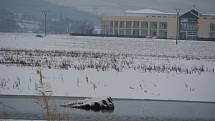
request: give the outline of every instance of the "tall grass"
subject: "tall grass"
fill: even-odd
[[[213,66],[209,66],[204,62],[214,61],[215,57],[206,57],[184,56],[172,56],[162,55],[164,56],[158,55],[141,55],[121,54],[107,53],[91,52],[69,51],[60,51],[54,50],[50,51],[40,50],[20,50],[0,49],[0,64],[4,64],[21,66],[40,67],[52,69],[63,69],[67,70],[71,69],[76,70],[82,70],[91,69],[99,71],[113,71],[120,72],[128,70],[146,73],[156,72],[157,73],[168,73],[172,72],[186,74],[192,74],[211,73],[215,73],[215,69]],[[201,62],[191,66],[189,64],[197,61]],[[160,58],[161,61],[158,64],[156,58]],[[181,64],[176,62],[178,61],[182,62]]]
[[[43,79],[45,77],[43,77],[41,68],[40,67],[37,71],[37,73],[39,76],[39,82],[40,86],[38,91],[41,96],[42,102],[42,106],[46,120],[49,121],[61,121],[61,119],[64,119],[64,121],[72,121],[67,117],[63,117],[60,112],[59,113],[56,107],[56,103],[53,101],[51,102],[52,91],[51,90],[46,88],[47,86]]]

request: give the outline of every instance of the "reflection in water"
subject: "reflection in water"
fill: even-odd
[[[61,118],[64,119],[64,118],[73,120],[84,121],[144,121],[165,121],[194,121],[198,120],[205,121],[215,121],[215,103],[207,103],[181,102],[155,101],[133,100],[114,100],[115,107],[114,112],[108,112],[98,111],[100,112],[87,111],[78,109],[61,107],[60,105],[66,104],[68,102],[73,100],[77,100],[79,98],[67,98],[51,97],[51,104],[53,104],[53,108],[56,108],[59,113]],[[4,96],[0,96],[0,117],[7,119],[28,119],[32,120],[37,119],[44,119],[43,110],[41,106],[41,98],[37,97],[21,97],[16,96],[12,97]]]

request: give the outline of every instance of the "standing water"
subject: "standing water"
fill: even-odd
[[[114,112],[99,112],[87,111],[78,109],[74,109],[66,107],[61,107],[60,105],[68,103],[69,101],[73,101],[79,99],[84,99],[82,98],[55,97],[51,97],[50,100],[51,107],[56,109],[62,119],[68,119],[74,121],[144,121],[197,121],[195,120],[202,121],[215,121],[215,103],[191,102],[167,101],[160,101],[138,100],[115,99],[113,100],[115,107]],[[0,96],[0,119],[14,119],[37,120],[44,120],[45,118],[44,110],[42,108],[42,97],[22,96]]]

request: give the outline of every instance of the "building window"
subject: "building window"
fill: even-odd
[[[120,34],[118,32],[118,28],[119,22],[118,21],[114,21],[114,34],[116,35]]]
[[[150,28],[153,29],[157,29],[157,22],[150,22]]]
[[[104,22],[104,26],[105,30],[104,28],[104,33],[109,35],[110,33],[111,35],[112,23],[111,25],[112,21],[106,21]]]
[[[160,24],[159,28],[162,29],[167,29],[167,22],[160,22]]]
[[[147,37],[148,33],[148,22],[144,21],[139,22],[141,23],[141,31],[140,36],[145,37]]]
[[[194,23],[193,24],[189,24],[188,29],[189,30],[194,31],[198,29],[198,25]]]
[[[180,28],[182,31],[186,30],[187,26],[186,25],[188,24],[182,23],[180,24]]]
[[[157,22],[150,22],[150,36],[152,37],[156,37],[157,35]]]
[[[215,31],[215,24],[210,24],[210,31]]]
[[[198,24],[196,23],[181,23],[180,25],[180,29],[183,31],[198,31]]]
[[[131,29],[126,29],[126,35],[131,35]]]
[[[167,37],[167,22],[160,22],[159,25],[159,38],[166,39]]]
[[[135,36],[139,36],[139,29],[134,29],[133,32],[134,37]]]
[[[132,22],[130,21],[126,21],[126,28],[131,28]]]
[[[192,32],[188,32],[188,36],[196,36],[197,34],[197,32],[190,31]]]
[[[124,29],[120,29],[119,31],[119,35],[124,35]]]
[[[133,28],[139,28],[139,21],[134,21],[133,24]]]
[[[109,21],[109,24],[107,28],[107,33],[105,34],[107,34],[110,35],[108,34],[112,35],[113,33],[113,24],[114,22],[113,21]]]
[[[210,38],[215,38],[215,23],[211,24],[210,25]]]
[[[118,28],[118,21],[115,21],[114,23],[114,27],[117,28]]]
[[[110,29],[110,34],[113,34],[113,21],[110,21],[110,28],[109,31]]]
[[[199,21],[195,18],[188,18],[188,21],[191,22],[196,22]]]
[[[186,18],[181,18],[180,21],[183,22],[188,22],[188,19]]]
[[[143,37],[147,37],[148,34],[148,30],[146,29],[141,29],[141,36]]]
[[[167,37],[167,30],[160,30],[159,33],[159,38],[166,39]]]
[[[120,28],[125,28],[124,25],[124,21],[120,21],[119,25],[120,23],[119,27],[120,25]]]
[[[141,22],[141,28],[144,29],[148,29],[148,22],[142,21]]]

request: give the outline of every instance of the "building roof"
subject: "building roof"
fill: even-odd
[[[174,15],[177,13],[170,13],[162,12],[157,10],[149,9],[141,9],[139,10],[126,10],[125,12],[129,14],[155,14],[160,15],[167,14],[170,15],[168,14]]]
[[[198,19],[199,17],[199,12],[197,10],[193,9],[181,15],[180,18],[193,18]]]
[[[210,14],[204,13],[200,15],[203,16],[208,16],[215,17],[215,14]]]

